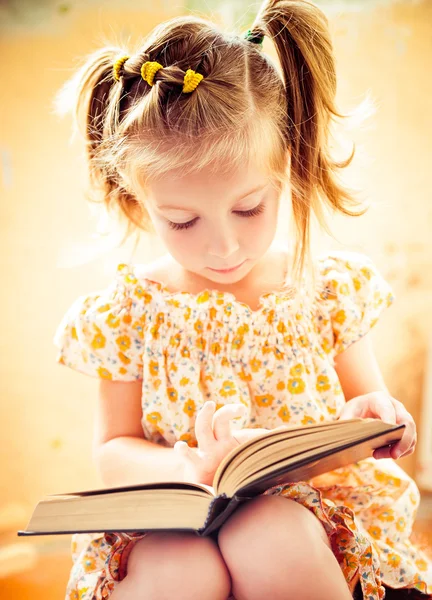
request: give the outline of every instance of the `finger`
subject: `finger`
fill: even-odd
[[[219,441],[226,441],[232,439],[231,420],[245,415],[246,407],[242,404],[230,404],[222,407],[213,415],[212,427],[215,439]]]
[[[396,411],[394,405],[389,397],[380,394],[378,395],[374,395],[371,399],[371,406],[376,415],[383,421],[390,424],[396,424]]]
[[[403,404],[395,399],[392,400],[396,415],[396,420],[398,424],[404,424],[405,428],[401,440],[391,449],[391,457],[396,459],[406,455],[411,449],[413,450],[417,437],[415,422],[410,414],[405,408]]]
[[[376,459],[391,458],[391,447],[387,446],[386,446],[375,449],[373,453],[373,457]]]
[[[173,447],[175,451],[183,457],[191,461],[196,465],[198,465],[200,461],[199,457],[196,452],[194,452],[192,448],[190,448],[186,442],[182,441],[177,441]]]
[[[216,403],[213,401],[206,401],[196,417],[195,426],[195,434],[199,448],[204,452],[210,452],[216,440],[215,439],[212,427],[212,421],[214,413],[216,409]]]

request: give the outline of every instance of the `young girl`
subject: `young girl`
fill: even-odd
[[[84,118],[91,178],[109,209],[128,220],[129,232],[152,229],[166,244],[168,256],[150,265],[121,264],[108,287],[79,297],[67,312],[56,334],[60,363],[101,379],[94,456],[104,482],[110,487],[173,479],[209,483],[221,459],[239,443],[266,430],[339,419],[371,417],[406,425],[402,440],[390,450],[381,448],[370,458],[310,480],[276,486],[237,510],[214,537],[202,538],[190,532],[122,532],[73,537],[74,564],[67,590],[67,600],[152,600],[171,599],[224,600],[299,599],[342,600],[354,597],[376,600],[388,595],[432,597],[432,568],[428,558],[409,539],[419,500],[418,487],[393,460],[413,453],[417,437],[412,417],[386,387],[375,360],[369,333],[382,310],[394,300],[389,286],[366,256],[342,250],[310,258],[309,227],[312,211],[324,226],[323,206],[354,216],[354,201],[336,179],[336,170],[350,163],[333,162],[328,152],[328,128],[335,111],[335,70],[326,17],[310,2],[267,0],[247,36],[227,35],[208,21],[194,17],[176,18],[158,26],[136,51],[107,46],[89,56],[62,94],[71,94],[78,122]],[[273,249],[279,206],[289,201],[295,229],[286,252]],[[260,46],[265,35],[274,43],[281,65],[280,73]]]

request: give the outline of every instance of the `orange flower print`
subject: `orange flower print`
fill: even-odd
[[[240,349],[244,344],[244,338],[240,336],[236,337],[235,337],[232,342],[232,347],[235,349]]]
[[[353,277],[353,282],[355,290],[358,291],[360,290],[362,284],[361,283],[360,279],[356,277]]]
[[[195,345],[199,350],[204,351],[206,346],[206,341],[204,337],[202,336],[198,336],[195,342]]]
[[[189,320],[191,313],[191,307],[187,307],[184,314],[184,318],[186,321]]]
[[[96,567],[96,562],[94,558],[89,555],[85,555],[83,560],[82,563],[84,569],[86,573],[93,571]]]
[[[291,417],[290,411],[286,405],[283,405],[279,411],[278,413],[279,419],[280,417],[282,421],[286,422],[290,421]]]
[[[185,441],[188,445],[190,447],[196,447],[199,445],[198,444],[196,439],[192,437],[191,433],[187,432],[188,433],[185,433],[180,436],[179,441]]]
[[[404,517],[400,517],[396,522],[395,524],[396,528],[399,532],[403,532],[405,530],[406,526],[406,522]]]
[[[345,284],[340,285],[340,286],[339,290],[340,294],[347,295],[347,296],[350,294],[350,290],[349,285],[345,283]]]
[[[188,358],[190,357],[190,353],[189,349],[185,346],[184,346],[181,351],[182,358],[183,357]]]
[[[252,380],[252,377],[250,373],[246,373],[243,368],[241,372],[240,370],[239,376],[242,381],[247,382]]]
[[[162,417],[160,413],[156,411],[146,415],[146,420],[154,425],[157,425],[162,419]]]
[[[370,280],[372,274],[370,269],[366,267],[364,267],[360,269],[360,271],[364,276],[366,279]]]
[[[149,370],[151,375],[153,376],[157,376],[159,373],[159,365],[157,361],[152,360],[149,364]]]
[[[150,294],[145,290],[143,288],[140,284],[135,287],[134,294],[138,299],[143,299],[145,304],[149,304],[150,303],[152,299],[152,295]]]
[[[209,311],[209,314],[210,320],[214,320],[216,316],[217,312],[217,311],[215,307],[211,307]]]
[[[229,303],[224,307],[224,311],[226,315],[230,315],[232,314],[233,306],[231,303]]]
[[[110,310],[111,306],[109,303],[106,303],[98,308],[97,312],[101,313],[106,312],[109,310]]]
[[[197,303],[200,304],[207,302],[209,300],[210,296],[209,290],[205,290],[197,296]]]
[[[178,394],[177,395],[177,390],[174,388],[168,388],[167,391],[168,399],[172,402],[177,402]]]
[[[391,509],[387,509],[379,514],[378,517],[379,520],[385,522],[389,522],[394,521],[394,511]]]
[[[122,317],[122,321],[126,324],[130,324],[132,322],[132,318],[130,314],[126,314]]]
[[[285,323],[282,321],[281,320],[278,324],[277,329],[278,332],[282,334],[286,333],[287,329]]]
[[[127,374],[127,369],[123,368],[125,367],[120,367],[119,369],[119,373],[123,375]]]
[[[196,409],[196,405],[194,401],[190,398],[185,402],[183,409],[183,412],[187,414],[190,418],[191,417],[195,414]]]
[[[201,320],[197,320],[194,324],[194,328],[198,334],[203,332],[203,324]]]
[[[182,386],[186,386],[190,381],[189,378],[185,377],[182,377],[180,381],[180,385]]]
[[[306,386],[304,381],[300,378],[293,378],[288,380],[288,382],[287,386],[289,391],[293,394],[300,394],[304,392]]]
[[[374,525],[370,527],[369,527],[367,531],[374,539],[381,539],[381,535],[382,531],[380,527],[375,525]]]
[[[427,562],[423,559],[417,559],[415,562],[415,563],[417,567],[420,571],[427,571],[428,567],[428,566]]]
[[[393,487],[400,487],[401,483],[400,479],[387,474],[377,469],[375,469],[374,474],[374,478],[379,482],[384,484],[382,485]]]
[[[329,383],[329,379],[327,376],[323,375],[319,375],[317,379],[316,386],[317,391],[321,392],[330,390],[331,389],[331,385]]]
[[[232,396],[236,394],[236,390],[233,382],[231,381],[225,380],[222,385],[224,386],[219,391],[221,395],[221,396],[226,397]]]
[[[262,365],[262,362],[258,359],[255,358],[249,361],[249,363],[251,368],[253,372],[258,372]]]
[[[274,396],[269,394],[265,394],[267,395],[259,395],[255,396],[255,399],[259,407],[266,407],[271,406],[274,400]]]
[[[120,350],[125,351],[123,350],[128,350],[131,346],[131,340],[129,336],[124,335],[120,336],[116,339],[116,342]]]
[[[278,391],[283,391],[285,388],[285,383],[283,381],[279,381],[276,386]]]
[[[152,383],[153,383],[153,388],[157,390],[160,387],[161,383],[161,379],[157,378],[155,379],[154,379]]]
[[[221,350],[221,346],[220,343],[216,342],[213,342],[210,347],[211,353],[215,355],[219,354]]]
[[[174,347],[178,347],[179,343],[180,345],[181,337],[179,333],[178,333],[173,336],[171,336],[170,341],[170,346]]]
[[[117,328],[120,324],[120,318],[116,316],[111,313],[110,312],[106,320],[107,325],[112,328]]]
[[[316,423],[316,420],[312,417],[308,415],[305,415],[301,421],[303,425],[308,425]]]
[[[325,353],[328,354],[331,352],[332,348],[332,346],[328,338],[323,338],[322,345],[322,347]]]
[[[229,367],[230,365],[230,360],[225,356],[223,356],[221,360],[221,365],[225,367]]]
[[[309,341],[307,337],[303,335],[301,335],[298,339],[299,342],[302,347],[308,347],[309,345]]]
[[[273,309],[271,309],[268,314],[267,318],[267,322],[270,324],[272,324],[274,322],[275,316],[275,310]]]
[[[242,336],[249,332],[249,325],[245,323],[245,324],[242,325],[238,327],[237,331],[237,335]]]
[[[290,375],[294,376],[292,377],[297,377],[301,376],[304,372],[304,368],[303,364],[299,363],[290,368]]]
[[[338,310],[334,317],[334,321],[342,325],[346,320],[346,314],[344,310]]]
[[[77,331],[76,333],[76,328],[74,325],[71,329],[71,335],[72,339],[78,340]]]
[[[127,357],[124,353],[120,352],[119,351],[118,356],[121,362],[123,362],[123,364],[130,364],[131,360],[131,359]]]
[[[100,378],[110,380],[112,380],[112,376],[111,372],[106,369],[102,367],[99,367],[97,370],[98,373]]]
[[[387,557],[387,564],[388,564],[395,568],[398,567],[401,561],[401,557],[398,555],[394,553],[389,553]]]
[[[285,356],[285,353],[280,350],[276,347],[274,349],[274,354],[276,359],[279,360],[283,360]]]
[[[99,328],[96,326],[94,326],[97,332],[93,339],[91,343],[91,347],[94,349],[100,349],[105,347],[106,343],[106,339]]]

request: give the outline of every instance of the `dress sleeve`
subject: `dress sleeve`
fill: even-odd
[[[390,306],[395,298],[391,287],[379,272],[369,257],[360,253],[344,251],[333,251],[324,257],[319,264],[321,279],[321,297],[326,308],[327,321],[333,337],[333,351],[334,355],[346,350],[349,346],[363,337],[376,323],[383,309]]]
[[[117,270],[117,277],[106,289],[80,296],[72,304],[62,319],[54,335],[54,344],[58,349],[57,362],[87,375],[108,380],[131,381],[142,379],[142,371],[143,333],[146,319],[145,304],[137,301],[132,292],[137,287],[128,265],[118,265]]]

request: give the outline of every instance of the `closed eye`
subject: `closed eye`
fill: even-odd
[[[252,217],[257,216],[264,211],[264,204],[260,203],[255,208],[244,211],[234,211],[234,215],[235,214],[241,217]],[[197,222],[199,218],[197,217],[185,223],[179,223],[173,222],[168,220],[168,224],[171,229],[176,230],[185,230],[193,226]]]

